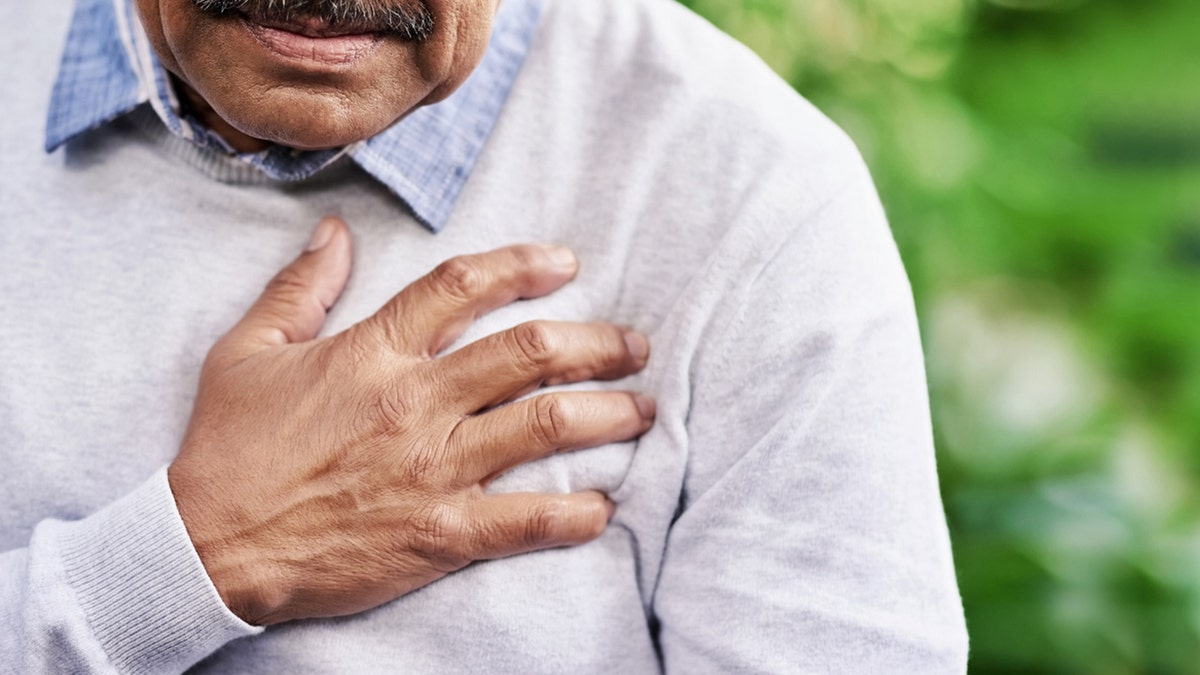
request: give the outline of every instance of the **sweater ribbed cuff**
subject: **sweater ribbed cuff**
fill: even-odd
[[[86,519],[62,527],[58,539],[64,569],[95,635],[115,667],[122,672],[137,673],[182,672],[233,639],[259,633],[262,629],[248,625],[227,609],[207,575],[178,514],[164,467],[135,491]]]

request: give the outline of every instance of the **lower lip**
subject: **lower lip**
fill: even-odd
[[[242,23],[261,45],[267,50],[285,59],[321,65],[334,66],[347,65],[359,60],[373,51],[382,41],[381,35],[373,34],[361,34],[316,38],[260,25],[243,18]]]

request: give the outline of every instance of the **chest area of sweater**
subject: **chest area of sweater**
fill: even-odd
[[[144,233],[118,242],[85,235],[70,240],[27,237],[0,251],[0,290],[6,318],[0,325],[0,452],[6,464],[5,489],[0,497],[5,543],[17,543],[42,517],[80,518],[128,491],[175,456],[187,425],[203,360],[210,346],[241,316],[273,273],[303,246],[303,232],[264,238],[253,247],[240,244],[215,251],[202,233],[163,239]],[[558,455],[513,470],[495,482],[494,489],[508,491],[616,490],[624,483],[645,443],[656,446],[656,462],[683,460],[677,437],[665,433],[658,440],[618,444]],[[438,262],[401,253],[402,243],[386,244],[381,240],[360,250],[350,286],[329,318],[325,333],[334,333],[370,315],[394,293]],[[584,279],[545,299],[514,304],[481,318],[463,338],[462,343],[533,319],[584,320],[604,318],[618,303],[618,284],[603,278]],[[647,391],[660,399],[660,415],[684,419],[683,400],[672,406],[671,392],[683,388],[648,374],[612,383],[591,383],[584,386]],[[662,484],[663,512],[669,514],[679,487]]]

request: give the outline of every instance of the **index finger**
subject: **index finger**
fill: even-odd
[[[541,297],[558,289],[574,278],[578,268],[577,258],[570,250],[560,246],[527,244],[510,246],[484,253],[454,257],[444,262],[428,274],[406,287],[373,316],[357,326],[356,330],[377,331],[385,342],[402,352],[432,357],[447,347],[482,315],[520,299]]]

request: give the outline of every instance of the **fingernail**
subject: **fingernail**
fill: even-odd
[[[635,404],[640,414],[644,419],[649,420],[654,419],[656,412],[656,401],[652,398],[643,394],[638,394],[634,396]]]
[[[336,225],[334,220],[330,218],[324,218],[318,225],[313,232],[306,251],[311,252],[316,251],[324,247],[331,241],[336,230]]]
[[[545,249],[554,264],[559,267],[570,270],[574,269],[578,264],[577,258],[573,252],[565,247],[554,245],[546,245]]]
[[[630,355],[637,361],[643,361],[648,357],[649,351],[649,345],[646,337],[641,334],[634,331],[625,332],[624,340]]]

